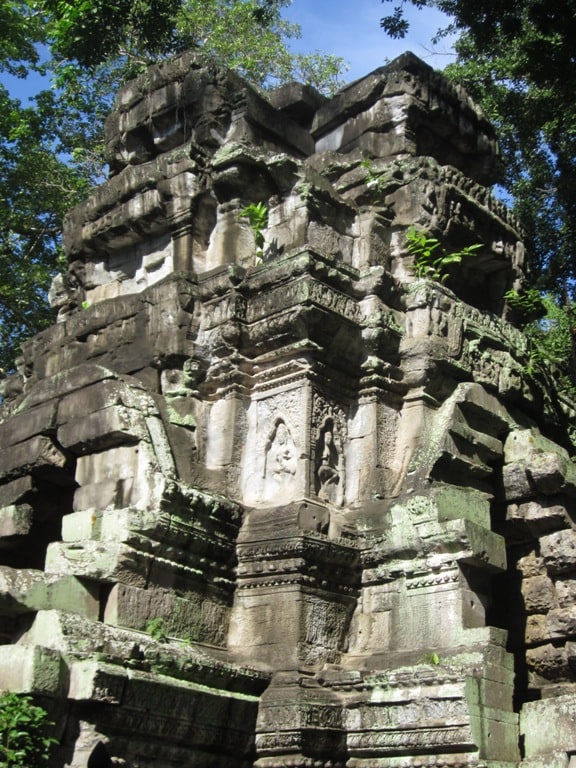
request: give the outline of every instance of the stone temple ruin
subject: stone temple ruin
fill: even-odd
[[[60,742],[52,766],[151,768],[573,768],[576,764],[576,475],[567,428],[574,409],[555,392],[553,376],[532,370],[527,344],[503,295],[521,284],[524,252],[520,227],[488,190],[500,163],[493,129],[470,99],[410,53],[327,98],[300,84],[283,87],[264,97],[233,73],[207,66],[188,54],[152,68],[122,89],[106,126],[110,179],[69,215],[64,231],[69,270],[52,288],[59,322],[25,343],[18,371],[5,382],[0,445],[0,688],[31,694],[50,713]],[[439,238],[449,251],[480,242],[483,247],[454,266],[447,284],[416,276],[405,236],[410,226]],[[249,217],[257,205],[263,217],[258,226]]]

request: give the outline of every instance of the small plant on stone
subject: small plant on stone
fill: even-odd
[[[148,620],[145,625],[145,631],[155,640],[159,642],[166,642],[168,638],[165,625],[164,618],[160,617],[156,617]]]
[[[376,171],[372,159],[366,158],[360,162],[361,167],[367,171],[366,180],[366,186],[378,195],[383,192],[384,178],[383,173],[379,173]]]
[[[256,253],[257,260],[262,260],[264,256],[264,247],[265,243],[263,231],[268,225],[268,208],[263,202],[251,203],[244,208],[239,213],[239,217],[247,219],[253,234],[257,250]]]
[[[0,695],[0,767],[5,768],[40,768],[47,765],[51,748],[58,741],[46,734],[48,727],[54,725],[47,720],[47,714],[43,708],[33,705],[31,697],[3,691]]]
[[[429,278],[444,284],[450,275],[450,268],[454,265],[460,263],[464,257],[472,255],[477,250],[483,247],[481,243],[467,246],[459,251],[448,254],[437,238],[430,237],[424,232],[418,232],[412,226],[406,234],[408,251],[414,256],[414,274],[420,278]]]

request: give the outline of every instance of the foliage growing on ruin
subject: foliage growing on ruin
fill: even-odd
[[[505,293],[504,297],[509,307],[517,314],[520,325],[524,326],[542,317],[546,314],[546,309],[542,301],[541,294],[537,289],[531,288],[519,291],[510,290]]]
[[[561,307],[550,293],[541,296],[541,300],[545,310],[545,315],[527,325],[525,331],[531,343],[531,366],[535,368],[543,364],[552,364],[557,374],[556,383],[559,390],[564,392],[572,398],[576,398],[576,312],[570,300],[566,300]]]
[[[47,765],[52,746],[58,742],[46,734],[50,725],[45,710],[33,704],[31,697],[3,691],[0,695],[0,765],[4,768],[40,768]]]
[[[447,252],[438,239],[430,236],[425,232],[416,230],[412,226],[406,234],[407,246],[409,253],[414,256],[414,274],[420,278],[428,278],[445,284],[450,276],[452,266],[461,263],[462,259],[473,254],[477,250],[483,247],[481,243],[465,247],[458,252]]]
[[[239,216],[247,220],[252,231],[257,249],[256,253],[257,259],[261,260],[264,256],[264,247],[265,243],[264,234],[264,230],[268,225],[268,207],[262,202],[248,204],[239,212]]]
[[[145,625],[145,631],[155,640],[159,642],[165,642],[168,638],[165,625],[165,621],[163,617],[156,617],[148,620]]]

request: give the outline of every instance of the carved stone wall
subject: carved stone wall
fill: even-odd
[[[231,72],[208,67],[187,54],[152,68],[120,91],[105,136],[111,177],[67,217],[64,238],[70,266],[50,292],[59,321],[24,344],[17,372],[5,381],[0,428],[0,688],[33,694],[57,724],[53,768],[211,768],[378,768],[569,768],[576,750],[570,714],[576,705],[576,469],[567,430],[575,408],[555,391],[553,373],[531,367],[528,345],[503,296],[521,285],[524,248],[520,226],[489,192],[500,163],[493,129],[468,97],[409,53],[328,98],[294,83],[264,97]],[[439,238],[449,251],[481,243],[482,247],[453,268],[446,284],[416,277],[404,235],[412,226]],[[245,212],[255,203],[265,207],[268,221],[258,238]]]

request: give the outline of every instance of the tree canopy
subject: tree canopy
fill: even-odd
[[[290,0],[0,0],[0,72],[22,78],[32,73],[45,75],[49,86],[25,105],[0,84],[0,369],[12,370],[20,342],[54,320],[46,299],[51,279],[61,266],[61,222],[66,211],[86,196],[88,189],[104,176],[103,123],[119,86],[153,62],[191,46],[208,59],[224,62],[262,89],[298,78],[328,92],[337,88],[344,61],[338,57],[315,52],[308,55],[291,54],[287,43],[300,34],[299,26],[286,22],[281,13]]]

